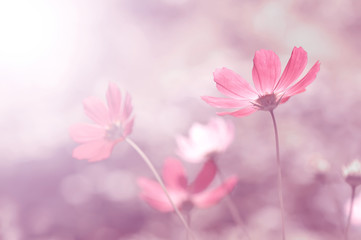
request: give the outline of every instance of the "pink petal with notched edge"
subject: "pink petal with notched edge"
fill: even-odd
[[[206,96],[202,96],[201,98],[210,105],[214,107],[223,108],[241,108],[250,105],[249,100],[241,100],[229,98],[222,98]]]
[[[275,92],[281,92],[283,91],[291,85],[301,74],[304,70],[307,64],[307,53],[302,47],[296,48],[298,47],[294,47],[290,58],[275,88]]]
[[[236,184],[238,180],[238,177],[234,176],[229,178],[222,184],[222,185],[212,190],[202,193],[194,195],[192,199],[193,204],[200,208],[206,208],[216,204],[224,197],[232,191]]]
[[[252,72],[252,76],[255,87],[259,95],[263,95],[267,93],[272,93],[275,85],[280,75],[281,69],[281,64],[279,58],[273,51],[267,50],[260,50],[256,52],[253,60],[254,64]]]
[[[108,111],[105,105],[97,98],[93,97],[89,97],[84,100],[83,103],[84,110],[87,116],[93,120],[95,122],[103,126],[108,125],[110,122]]]
[[[181,163],[181,162],[176,159],[172,158],[167,158],[164,163],[162,175],[166,186],[170,189],[181,190],[185,190],[187,186],[187,181],[184,169]]]
[[[90,124],[84,123],[81,123],[71,126],[69,131],[71,136],[74,141],[79,142],[86,142],[103,139],[105,135],[105,131],[104,127],[97,125]]]
[[[201,170],[194,181],[189,187],[188,190],[190,193],[195,194],[205,190],[213,180],[215,176],[217,169],[217,168],[213,160],[208,160],[203,166]]]
[[[248,107],[241,109],[237,111],[231,112],[217,112],[217,115],[222,116],[227,115],[231,115],[237,117],[247,116],[253,113],[254,111],[255,113],[258,109],[252,106],[251,106],[249,107]]]
[[[82,159],[86,159],[90,161],[97,161],[105,159],[109,157],[115,144],[114,142],[110,142],[105,140],[99,140],[97,141],[87,142],[83,144],[80,145],[73,150],[73,157],[80,160]]]
[[[285,97],[289,97],[305,91],[305,89],[308,85],[314,81],[320,69],[320,63],[317,61],[314,65],[305,76],[304,78],[303,78],[298,82],[287,90],[286,89]]]
[[[243,78],[233,71],[226,68],[222,68],[220,69],[215,69],[217,70],[213,73],[216,84],[217,89],[223,94],[233,98],[239,99],[243,99],[256,98],[257,94],[247,81],[243,79]]]
[[[110,82],[108,88],[106,95],[107,102],[109,110],[109,116],[112,122],[120,119],[120,113],[122,100],[121,98],[121,94],[119,89],[115,83]]]

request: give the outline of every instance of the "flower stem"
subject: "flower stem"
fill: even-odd
[[[162,188],[172,206],[182,223],[186,229],[189,236],[191,236],[191,239],[196,239],[185,219],[171,198],[168,191],[167,190],[163,181],[160,176],[157,172],[154,166],[150,160],[146,155],[139,147],[137,144],[130,139],[129,138],[125,138],[125,142],[126,140],[130,146],[140,155],[151,171]]]
[[[284,240],[286,239],[285,234],[285,214],[283,198],[283,188],[282,173],[280,157],[279,148],[279,142],[278,131],[276,122],[273,110],[270,110],[270,112],[272,119],[274,128],[276,147],[277,164],[278,172],[278,195],[279,199],[281,216],[282,222],[282,239]]]
[[[353,211],[353,208],[355,196],[355,191],[356,187],[354,186],[352,186],[351,199],[350,207],[347,221],[345,232],[345,240],[348,240],[348,234],[351,220]]]
[[[231,196],[227,195],[226,195],[224,199],[229,210],[235,222],[241,229],[244,233],[247,239],[250,240],[251,240],[251,238],[247,230],[246,230],[244,222],[241,217],[238,210],[236,205],[232,199]],[[222,183],[225,181],[225,178],[223,174],[220,170],[217,164],[216,163],[218,175]],[[210,160],[213,161],[215,160]]]
[[[190,228],[191,224],[191,212],[190,210],[185,213],[187,223]],[[188,240],[192,239],[191,238],[189,231],[187,231],[186,239]]]

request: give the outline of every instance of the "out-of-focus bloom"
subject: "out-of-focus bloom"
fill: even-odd
[[[191,184],[188,184],[184,168],[179,160],[171,158],[168,158],[165,162],[163,169],[163,178],[167,189],[174,203],[179,209],[188,210],[195,206],[199,208],[206,208],[216,204],[225,196],[232,191],[238,180],[236,176],[228,177],[221,185],[214,189],[207,191],[205,191],[214,178],[216,173],[216,167],[214,161],[207,161],[195,179]],[[164,212],[168,212],[173,211],[173,207],[169,202],[159,183],[155,181],[145,178],[138,178],[138,184],[141,189],[141,198],[145,200],[149,205],[157,210]]]
[[[189,131],[189,136],[188,138],[181,136],[177,137],[177,142],[178,148],[177,152],[179,156],[190,162],[196,163],[201,162],[207,160],[215,155],[224,151],[227,149],[233,140],[234,136],[234,126],[231,121],[227,121],[220,118],[212,118],[207,125],[203,125],[198,123],[193,124]]]
[[[241,109],[233,112],[220,112],[219,115],[224,115],[228,114],[237,117],[246,116],[256,111],[261,110],[269,111],[275,109],[279,103],[284,103],[292,96],[305,91],[307,86],[314,81],[320,68],[320,63],[316,62],[306,75],[302,79],[292,86],[291,85],[301,74],[305,69],[307,62],[307,53],[300,47],[295,47],[292,52],[291,56],[281,76],[281,66],[279,58],[273,51],[267,50],[260,50],[256,52],[253,60],[254,64],[252,74],[255,89],[249,83],[236,73],[226,68],[217,69],[214,73],[214,80],[219,91],[230,98],[221,98],[205,96],[201,98],[212,106],[222,108],[239,108]]]
[[[106,94],[107,106],[99,99],[94,97],[87,98],[83,102],[84,110],[87,116],[95,122],[95,124],[81,123],[74,125],[70,128],[70,134],[73,140],[82,144],[73,150],[73,157],[77,159],[86,159],[90,161],[97,161],[105,159],[109,157],[112,151],[113,147],[131,133],[134,121],[132,110],[131,97],[127,92],[123,98],[119,89],[115,83],[109,83],[108,89]]]
[[[321,156],[317,154],[316,154],[309,160],[309,164],[311,168],[314,172],[315,174],[319,175],[323,175],[330,171],[331,167],[329,162],[324,158]]]
[[[357,225],[361,225],[361,195],[358,195],[354,200],[353,210],[352,215],[351,223]],[[344,212],[346,216],[349,214],[350,207],[351,201],[350,199],[344,206]]]
[[[349,164],[344,167],[343,168],[343,175],[345,179],[346,182],[352,187],[356,187],[359,185],[361,185],[361,162],[357,159],[355,159]]]

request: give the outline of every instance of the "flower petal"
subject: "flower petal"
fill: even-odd
[[[99,161],[108,158],[111,154],[113,148],[115,144],[115,142],[111,142],[104,140],[97,140],[99,141],[94,141],[85,143],[81,145],[80,145],[73,150],[73,157],[80,160],[85,159],[86,159],[90,161]]]
[[[187,185],[187,181],[184,169],[181,162],[178,160],[174,158],[169,158],[165,160],[165,161],[162,174],[165,184],[167,188],[176,190],[185,189]]]
[[[133,128],[134,122],[134,118],[133,116],[129,118],[123,123],[123,136],[126,137],[131,133]]]
[[[305,91],[307,86],[314,81],[320,69],[320,63],[317,61],[314,65],[304,77],[298,82],[287,90],[284,96],[285,97],[289,97]]]
[[[217,168],[213,160],[208,160],[203,166],[203,167],[192,184],[189,186],[188,191],[193,194],[201,192],[205,190],[213,180],[217,171]]]
[[[229,120],[224,120],[224,118],[213,118],[210,122],[208,126],[210,128],[217,132],[218,144],[218,151],[222,152],[226,150],[232,142],[234,138],[234,124]]]
[[[89,97],[84,100],[83,103],[84,110],[87,116],[100,125],[104,126],[109,124],[110,122],[108,111],[105,105],[97,98],[93,97]]]
[[[260,50],[256,52],[253,60],[254,64],[252,72],[253,81],[256,89],[259,95],[263,95],[267,93],[272,93],[277,80],[279,78],[281,70],[281,64],[279,58],[273,51],[267,50]]]
[[[142,192],[139,196],[145,201],[152,207],[162,212],[168,212],[173,211],[173,207],[172,206],[158,182],[145,178],[138,178],[137,182]],[[181,202],[177,201],[175,201],[176,206],[179,207],[179,206]],[[171,196],[173,201],[174,201],[174,197]]]
[[[296,48],[298,47],[294,47],[290,58],[275,88],[275,92],[281,92],[283,91],[291,85],[301,74],[304,70],[307,64],[307,53],[302,47]]]
[[[157,210],[161,212],[172,212],[173,210],[173,208],[171,204],[167,201],[159,200],[159,198],[153,198],[143,194],[140,194],[140,198],[142,199],[146,202],[152,207]],[[178,209],[181,206],[177,206]]]
[[[105,130],[102,126],[84,123],[80,123],[74,125],[70,127],[70,135],[73,140],[77,142],[86,142],[103,139],[105,135]]]
[[[227,115],[231,115],[236,117],[240,117],[247,116],[257,111],[258,111],[258,109],[252,106],[248,106],[250,107],[243,108],[237,111],[231,112],[217,112],[218,115],[222,116]]]
[[[221,199],[232,191],[236,184],[238,180],[239,179],[235,176],[228,178],[222,185],[212,190],[199,194],[195,195],[192,199],[193,204],[200,208],[204,208],[209,207],[218,203]]]
[[[249,100],[241,100],[229,98],[222,98],[206,96],[202,96],[201,98],[210,105],[214,107],[223,108],[241,108],[246,106],[249,105]]]
[[[123,121],[127,121],[127,119],[131,117],[132,111],[133,109],[131,101],[131,97],[130,94],[126,93],[124,101],[124,105],[122,107],[122,119]]]
[[[257,94],[254,90],[249,83],[236,73],[226,68],[222,68],[220,69],[215,69],[217,70],[213,73],[216,84],[217,89],[223,94],[233,98],[240,99],[247,99],[251,98],[252,99],[258,96],[257,95]]]
[[[107,102],[109,110],[110,119],[113,121],[120,119],[120,111],[122,99],[121,98],[121,93],[118,87],[115,83],[111,82],[110,81],[106,95]]]

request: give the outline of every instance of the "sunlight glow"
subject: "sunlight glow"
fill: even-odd
[[[51,2],[41,1],[12,0],[14,1],[2,1],[0,4],[0,29],[1,33],[0,44],[0,56],[9,62],[30,62],[39,60],[39,58],[44,57],[49,49],[53,47],[57,41],[57,30],[59,26],[59,19],[56,19],[55,8],[49,4]]]

